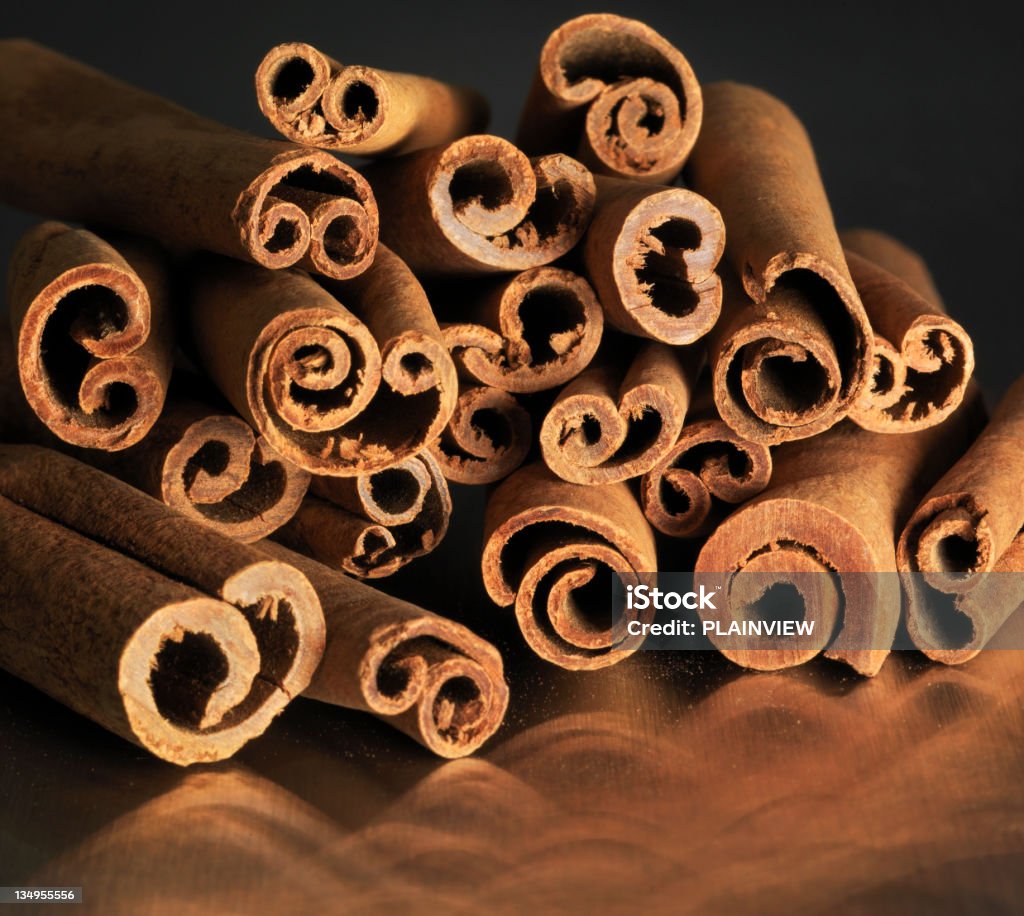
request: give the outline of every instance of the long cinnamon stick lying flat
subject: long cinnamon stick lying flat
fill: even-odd
[[[907,596],[907,627],[912,640],[929,657],[948,664],[959,664],[976,656],[1005,622],[1024,602],[1024,452],[1024,379],[1019,379],[1010,389],[981,436],[928,493],[907,524],[900,537],[897,558]]]
[[[699,134],[702,117],[702,95],[697,79],[684,56],[658,33],[639,21],[609,14],[590,14],[570,20],[554,31],[543,46],[538,69],[520,119],[517,140],[531,155],[556,150],[576,154],[596,172],[655,183],[668,183],[679,173]]]
[[[479,485],[493,483],[507,476],[523,463],[532,445],[532,422],[526,409],[509,392],[486,386],[467,386],[461,391],[450,422],[437,441],[429,449],[445,478],[456,483]]]
[[[139,239],[119,239],[117,249],[90,232],[47,221],[29,231],[18,243],[8,268],[7,293],[11,323],[15,334],[20,383],[33,410],[58,438],[78,446],[111,450],[127,448],[146,436],[164,404],[176,339],[169,312],[166,269],[159,251]]]
[[[523,270],[552,262],[573,248],[581,237],[590,218],[595,194],[593,175],[575,160],[559,153],[531,160],[508,141],[492,135],[472,135],[441,146],[369,165],[363,170],[374,190],[382,218],[382,240],[397,252],[419,275],[476,274]]]
[[[452,505],[447,483],[438,464],[428,450],[389,469],[352,478],[314,478],[307,498],[292,519],[277,535],[277,539],[298,552],[308,555],[328,566],[361,578],[377,578],[390,575],[415,558],[428,554],[440,543],[447,531]]]
[[[771,444],[812,436],[832,426],[850,411],[865,385],[871,368],[872,331],[846,264],[810,142],[800,122],[784,104],[758,89],[722,82],[705,88],[705,123],[687,168],[692,187],[718,207],[728,229],[727,258],[743,285],[726,283],[722,317],[711,337],[710,350],[716,403],[722,419],[746,439]]]
[[[874,332],[874,361],[872,377],[849,414],[856,424],[873,431],[900,433],[939,424],[960,405],[974,368],[973,344],[965,330],[945,313],[940,297],[923,259],[894,239],[873,230],[850,230],[841,234],[851,275],[857,287]]]
[[[710,390],[702,389],[698,393],[677,441],[668,453],[641,481],[641,504],[650,523],[662,533],[675,537],[696,537],[705,535],[720,519],[724,508],[747,501],[765,489],[771,477],[772,459],[768,446],[747,441],[732,430],[714,412]]]
[[[562,390],[545,417],[538,437],[547,467],[564,480],[584,484],[600,484],[626,480],[648,472],[666,456],[678,438],[689,406],[700,365],[697,353],[682,355],[664,344],[653,342],[643,344],[625,372],[610,363],[589,368]]]
[[[0,153],[0,200],[21,208],[147,235],[173,248],[210,250],[277,269],[298,264],[328,276],[343,278],[362,272],[373,259],[378,230],[378,215],[370,188],[359,174],[329,154],[281,142],[258,139],[200,117],[165,100],[128,85],[29,41],[0,41],[0,133],[6,138]]]
[[[383,719],[442,757],[457,758],[473,753],[500,727],[509,701],[501,656],[493,646],[457,623],[374,590],[269,541],[263,548],[276,558],[301,570],[317,588],[327,621],[327,644],[323,660],[304,696],[325,702],[368,711]]]
[[[594,669],[614,664],[634,652],[642,640],[627,634],[628,619],[646,620],[645,612],[629,611],[621,622],[614,619],[611,583],[607,574],[619,576],[625,585],[653,584],[657,561],[652,532],[626,483],[584,487],[560,480],[540,463],[522,468],[498,486],[488,502],[484,523],[483,578],[489,595],[499,606],[514,606],[519,626],[527,642],[538,655],[566,669]]]
[[[775,450],[770,487],[732,514],[709,538],[696,561],[695,587],[722,588],[714,611],[698,611],[705,621],[718,620],[725,631],[733,621],[791,619],[815,623],[810,636],[745,639],[711,634],[712,641],[728,658],[746,667],[769,671],[806,662],[827,646],[825,656],[846,662],[862,675],[878,673],[894,640],[900,617],[900,585],[896,574],[896,539],[921,494],[965,448],[977,424],[978,403],[967,403],[943,425],[897,437],[873,433],[846,422],[811,440],[789,443]]]
[[[180,764],[223,759],[263,731],[286,704],[307,686],[324,650],[324,622],[319,602],[307,579],[291,566],[236,543],[186,519],[132,487],[58,453],[30,446],[0,446],[0,540],[3,600],[0,604],[0,665],[115,732],[138,743],[164,759]]]
[[[582,245],[583,261],[610,323],[621,331],[674,344],[689,344],[704,336],[713,327],[721,312],[722,284],[715,271],[726,244],[725,226],[717,209],[700,195],[681,188],[659,188],[611,178],[598,178],[595,213]]]
[[[511,392],[526,393],[550,389],[565,384],[585,369],[596,353],[602,337],[604,314],[591,286],[580,276],[567,270],[546,266],[527,270],[492,285],[461,308],[463,320],[442,322],[443,335],[459,369],[474,382]],[[461,288],[440,294],[434,304],[442,318],[448,314],[448,299],[463,298],[467,292]]]
[[[382,246],[371,268],[362,277],[326,289],[300,272],[266,272],[234,261],[210,260],[195,270],[191,307],[191,327],[204,369],[240,414],[257,428],[279,455],[317,475],[350,476],[378,471],[399,464],[434,441],[449,420],[457,397],[456,371],[422,288],[400,259]]]
[[[277,45],[266,54],[256,73],[256,95],[261,110],[279,132],[294,142],[357,155],[395,155],[442,144],[483,129],[490,117],[486,99],[471,89],[452,86],[424,76],[389,72],[356,65],[343,65],[306,43],[294,42]]]

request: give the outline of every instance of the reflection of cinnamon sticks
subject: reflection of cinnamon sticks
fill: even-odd
[[[129,447],[144,437],[160,413],[166,393],[175,341],[170,318],[165,264],[156,248],[137,239],[119,239],[117,249],[90,232],[47,221],[27,233],[16,248],[8,270],[8,301],[15,334],[20,381],[26,397],[38,417],[62,440],[85,447],[115,450]]]
[[[588,365],[600,345],[604,321],[603,311],[590,285],[581,277],[569,271],[551,267],[540,267],[524,271],[490,287],[465,310],[470,313],[461,320],[443,324],[444,338],[459,368],[473,381],[507,391],[525,393],[549,389],[567,383]],[[445,303],[442,297],[436,304],[443,316]],[[462,288],[451,293],[452,298],[465,294]]]
[[[345,476],[375,472],[402,462],[434,440],[449,420],[457,394],[455,369],[421,287],[399,258],[381,247],[372,267],[362,277],[326,290],[302,273],[268,272],[225,260],[209,261],[196,270],[192,306],[192,329],[203,366],[234,407],[260,431],[279,454],[314,474]]]
[[[907,625],[912,640],[932,659],[957,665],[976,656],[1001,626],[1024,602],[1024,585],[1020,581],[1024,568],[1024,458],[1020,444],[1024,441],[1024,379],[1020,379],[1010,389],[981,436],[928,493],[902,532],[897,556],[907,596]]]
[[[223,759],[264,730],[290,699],[306,687],[323,652],[324,624],[319,602],[305,577],[287,564],[272,560],[183,518],[146,495],[66,456],[29,446],[1,446],[0,451],[0,533],[3,600],[0,605],[0,665],[111,730],[178,764]]]
[[[523,637],[540,656],[567,669],[595,669],[616,663],[636,650],[642,640],[629,635],[613,616],[611,574],[620,577],[625,585],[652,584],[657,564],[653,534],[626,483],[585,487],[561,481],[542,464],[532,464],[514,473],[495,490],[488,503],[484,525],[483,578],[490,597],[501,606],[513,605]],[[639,612],[628,612],[628,618],[647,619]]]
[[[716,403],[723,420],[747,439],[771,444],[811,436],[832,426],[850,410],[867,381],[871,354],[871,329],[848,270],[810,144],[802,125],[785,105],[760,90],[724,82],[705,88],[705,124],[688,166],[692,187],[719,208],[728,230],[728,256],[746,294],[735,284],[727,284],[722,317],[710,345]]]
[[[278,540],[328,566],[362,578],[376,578],[390,575],[412,560],[431,552],[446,535],[452,506],[448,486],[439,466],[428,450],[391,468],[353,478],[314,477],[308,497],[278,536]]]
[[[544,460],[551,470],[566,481],[584,484],[599,484],[625,480],[648,472],[665,457],[679,436],[690,401],[700,364],[694,353],[683,357],[666,345],[652,342],[642,345],[625,373],[608,364],[589,368],[561,391],[542,424],[539,436]]]
[[[585,168],[567,155],[553,154],[531,160],[505,139],[488,135],[472,135],[443,146],[372,164],[363,170],[374,189],[382,213],[383,240],[419,274],[476,274],[521,270],[546,264],[567,253],[581,237],[591,216],[595,193],[593,177]]]
[[[596,289],[609,322],[621,331],[674,344],[689,344],[704,336],[716,323],[721,309],[722,285],[715,271],[725,246],[725,228],[717,208],[694,192],[680,188],[656,188],[628,181],[604,178],[596,180],[598,195],[593,219],[581,248],[586,271]]]
[[[363,271],[373,258],[378,228],[377,210],[367,183],[358,173],[328,154],[278,142],[258,139],[199,117],[167,101],[127,85],[30,42],[10,40],[0,43],[0,131],[7,140],[0,151],[0,199],[24,209],[149,235],[172,247],[209,250],[277,268],[300,264],[327,276],[348,277]]]
[[[487,101],[473,90],[448,85],[423,76],[377,70],[367,67],[341,64],[306,43],[296,42],[276,45],[265,56],[256,73],[256,95],[261,110],[277,130],[293,142],[360,155],[399,154],[445,143],[485,128],[489,114]]]
[[[440,756],[452,758],[466,756],[481,746],[500,726],[509,700],[501,656],[491,645],[459,624],[364,586],[277,545],[267,544],[265,550],[300,569],[317,588],[327,621],[327,645],[323,661],[305,696],[338,705],[366,710],[386,720]]]
[[[769,488],[732,514],[709,538],[696,561],[696,584],[722,588],[723,600],[714,612],[700,611],[705,620],[734,621],[769,619],[777,614],[815,623],[810,639],[735,641],[711,637],[725,655],[743,666],[767,670],[803,663],[829,644],[826,656],[844,661],[863,675],[876,675],[888,654],[900,619],[900,595],[895,550],[897,536],[920,494],[939,476],[947,463],[966,446],[976,420],[977,404],[971,402],[944,425],[896,437],[872,433],[845,422],[815,439],[786,444],[776,449]]]
[[[668,182],[678,174],[697,137],[702,121],[701,89],[685,57],[656,31],[638,21],[610,14],[590,14],[568,21],[552,33],[542,49],[539,66],[519,122],[518,141],[530,154],[558,150],[579,155],[583,162],[599,173],[658,183]]]
[[[874,365],[871,379],[851,411],[851,417],[857,424],[874,431],[901,433],[938,424],[948,417],[961,402],[974,367],[973,343],[962,327],[946,315],[925,263],[917,255],[892,238],[871,230],[854,230],[841,233],[852,278],[856,284],[874,332]]]

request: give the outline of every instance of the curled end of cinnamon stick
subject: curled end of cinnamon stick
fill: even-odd
[[[528,412],[508,392],[489,387],[470,387],[461,393],[448,426],[430,450],[448,480],[458,483],[473,485],[493,483],[504,478],[522,464],[531,447],[532,426]]]
[[[490,323],[451,323],[442,328],[445,341],[458,365],[470,376],[481,384],[511,392],[526,393],[550,389],[565,384],[580,373],[593,359],[602,338],[604,314],[591,286],[581,277],[569,271],[546,266],[527,270],[500,284],[481,307]]]
[[[134,265],[105,241],[87,231],[48,221],[31,230],[20,242],[11,260],[8,283],[11,314],[16,330],[19,375],[25,396],[35,413],[58,438],[77,446],[113,451],[127,448],[143,438],[159,416],[166,396],[174,342],[166,310],[163,269],[157,254],[140,244],[125,243]]]
[[[739,436],[720,420],[710,418],[685,425],[676,444],[662,461],[644,476],[641,485],[641,499],[645,514],[653,526],[664,534],[675,537],[693,537],[706,533],[715,502],[737,504],[753,497],[765,489],[771,477],[772,462],[769,448],[762,444],[752,443]]]

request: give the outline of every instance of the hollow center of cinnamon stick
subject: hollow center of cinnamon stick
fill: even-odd
[[[978,570],[980,555],[980,549],[976,539],[952,534],[940,539],[936,544],[935,555],[938,567],[938,571],[953,575],[965,575]]]
[[[209,634],[184,632],[179,639],[167,638],[157,654],[149,682],[154,702],[161,715],[168,721],[182,728],[199,730],[210,698],[227,677],[229,672],[229,663],[218,643]]]
[[[273,80],[272,91],[275,98],[286,101],[290,101],[297,98],[309,88],[315,76],[312,66],[304,59],[300,57],[293,57],[281,66]]]
[[[346,118],[365,123],[375,119],[379,110],[379,101],[372,87],[362,81],[355,81],[346,86],[342,96],[341,109]]]
[[[449,187],[449,191],[455,212],[459,213],[474,204],[488,210],[496,210],[511,203],[514,195],[513,189],[507,171],[500,163],[484,160],[473,160],[461,166],[454,172]]]
[[[390,515],[399,515],[411,509],[420,497],[421,485],[414,475],[401,468],[391,468],[372,475],[370,479],[371,496],[375,504]]]
[[[462,676],[452,678],[446,681],[436,696],[432,711],[433,718],[440,734],[451,740],[457,740],[467,728],[470,728],[479,721],[483,706],[478,685],[472,678]]]
[[[528,291],[519,304],[518,312],[522,327],[522,336],[529,349],[530,361],[536,365],[552,361],[563,355],[582,332],[586,316],[583,305],[572,291],[554,286],[534,288]]]
[[[643,256],[643,266],[637,270],[637,279],[657,309],[675,317],[684,317],[692,313],[700,301],[699,294],[694,290],[689,277],[684,252],[698,250],[702,241],[702,234],[699,227],[692,221],[672,218],[649,230],[650,238],[646,241],[647,249]]]

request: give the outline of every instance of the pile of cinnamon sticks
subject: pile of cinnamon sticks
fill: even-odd
[[[780,584],[795,590],[801,615],[819,624],[814,645],[720,649],[746,667],[781,668],[825,652],[867,675],[878,672],[903,621],[914,643],[939,661],[963,662],[986,643],[1024,594],[992,596],[990,572],[1024,570],[1024,381],[1013,388],[983,433],[971,338],[945,311],[923,261],[897,241],[874,231],[837,232],[807,133],[784,103],[748,85],[699,83],[682,53],[646,24],[607,14],[567,21],[544,44],[514,142],[485,133],[489,107],[478,93],[429,78],[341,63],[307,43],[274,46],[255,70],[256,102],[281,139],[260,139],[212,122],[28,41],[0,41],[0,200],[50,218],[22,238],[7,269],[10,331],[0,334],[0,440],[0,658],[0,665],[117,733],[178,764],[224,759],[253,737],[297,694],[373,712],[445,757],[471,753],[498,729],[509,699],[500,653],[465,627],[355,581],[386,576],[437,547],[453,511],[449,483],[490,487],[480,555],[466,560],[497,605],[512,607],[524,638],[539,656],[569,669],[615,664],[641,645],[628,620],[651,621],[650,612],[609,613],[609,580],[654,585],[658,569],[679,569],[680,539],[699,547],[695,580],[725,582],[715,620],[750,618]],[[935,592],[956,625],[934,618]]]

